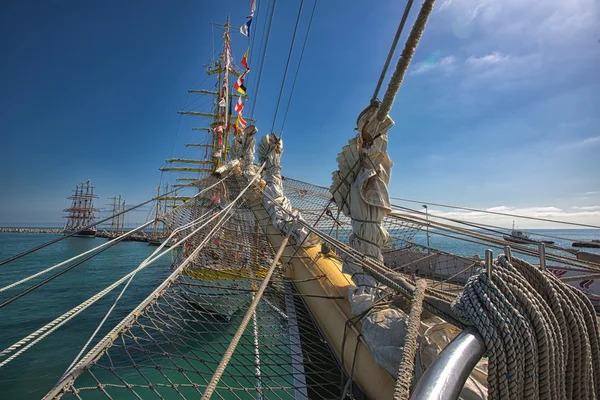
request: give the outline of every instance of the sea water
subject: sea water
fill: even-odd
[[[4,349],[82,302],[133,270],[157,248],[140,242],[122,242],[69,271],[27,295],[0,309],[0,348]],[[120,286],[0,370],[0,399],[39,399],[54,385],[84,345],[120,292]],[[59,242],[0,267],[0,288],[106,242],[103,238],[67,238]],[[163,258],[138,273],[97,336],[101,338],[162,282],[172,271],[170,267],[171,256],[167,253]],[[0,261],[58,237],[52,234],[22,234],[0,233]],[[0,303],[64,268],[60,268],[0,294]]]
[[[140,242],[122,242],[27,295],[0,309],[0,349],[4,349],[90,297],[137,267],[139,263],[151,254],[157,248]],[[0,399],[39,399],[54,385],[84,345],[120,292],[119,287],[0,370]],[[107,239],[67,238],[55,244],[0,267],[0,288],[104,243]],[[168,253],[157,262],[138,273],[116,308],[95,339],[101,338],[156,288],[172,271],[170,267],[173,261]],[[0,233],[0,261],[58,237],[51,234],[24,234]],[[457,240],[438,235],[432,230],[429,241],[430,246],[452,253],[466,256],[481,255],[489,247]],[[536,232],[578,240],[590,240],[599,238],[598,230],[540,230]],[[61,268],[0,294],[0,303],[62,269]],[[426,234],[421,231],[413,238],[413,242],[425,245],[427,241]],[[567,248],[572,248],[569,240],[552,239],[557,245]],[[600,249],[581,249],[590,252],[600,253]],[[492,248],[496,255],[502,250]]]

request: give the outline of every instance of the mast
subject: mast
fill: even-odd
[[[196,132],[204,132],[204,143],[202,138],[195,143],[189,143],[184,146],[196,148],[201,152],[202,156],[198,159],[192,159],[172,158],[167,160],[168,166],[159,169],[163,171],[169,171],[187,174],[193,174],[195,178],[177,178],[177,181],[190,183],[177,183],[172,187],[193,187],[193,181],[209,175],[224,163],[228,161],[232,133],[231,124],[232,100],[239,97],[246,98],[247,96],[235,93],[232,89],[234,82],[243,72],[234,65],[230,45],[230,16],[227,15],[225,25],[213,24],[223,29],[223,48],[218,60],[214,60],[205,66],[207,76],[216,75],[217,90],[192,89],[187,92],[200,95],[213,97],[213,107],[211,112],[197,111],[179,111],[179,115],[190,115],[212,120],[209,126],[202,126],[191,128]],[[187,201],[190,197],[184,196],[172,196],[166,197],[166,190],[161,200],[166,201]],[[251,122],[255,119],[245,118]]]
[[[125,233],[125,214],[121,214],[121,218],[122,224],[121,228],[121,233]],[[123,212],[126,208],[126,202],[127,201],[123,200],[122,206],[122,210]]]
[[[107,206],[112,206],[111,211],[112,215],[110,231],[112,235],[115,231],[115,225],[116,221],[115,220],[115,216],[117,213],[117,205],[116,201],[117,197],[115,195],[114,197],[110,197],[107,199],[112,200],[113,200],[112,204],[107,204]]]
[[[153,231],[152,238],[155,239],[158,237],[158,219],[160,215],[161,210],[160,209],[161,204],[160,197],[160,186],[158,186],[157,189],[157,199],[155,205],[155,215],[153,227]]]
[[[74,190],[74,194],[68,197],[71,201],[71,206],[63,211],[67,213],[65,217],[67,220],[64,231],[80,230],[94,223],[95,217],[95,213],[97,210],[94,206],[93,200],[98,197],[94,193],[94,189],[89,180],[87,181],[76,185],[76,189]],[[89,228],[89,232],[96,232],[96,227]]]

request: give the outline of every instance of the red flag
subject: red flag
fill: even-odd
[[[246,50],[241,61],[241,65],[247,69],[249,69],[248,62],[247,64],[248,54],[248,50]]]
[[[241,96],[237,101],[235,109],[236,113],[241,114],[243,110],[244,106]]]
[[[234,85],[234,89],[243,94],[246,94],[246,87],[244,86],[244,82],[245,76],[249,70],[247,70],[239,77]]]
[[[243,118],[242,114],[238,114],[236,124],[244,129],[246,128],[247,124],[247,123]]]

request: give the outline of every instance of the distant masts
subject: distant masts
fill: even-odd
[[[116,215],[125,210],[126,201],[119,195],[114,197],[109,197],[109,200],[113,200],[113,204],[107,204],[108,206],[112,206],[111,212],[113,216],[111,220],[111,233],[117,236],[125,232],[125,214]]]
[[[64,230],[65,233],[71,233],[77,231],[81,231],[76,236],[83,236],[94,237],[96,232],[96,227],[85,229],[83,229],[95,223],[95,213],[97,210],[94,206],[94,199],[97,197],[94,192],[95,187],[91,186],[89,179],[87,181],[77,185],[73,195],[68,197],[71,201],[71,207],[64,210],[67,214],[65,217],[67,220]]]

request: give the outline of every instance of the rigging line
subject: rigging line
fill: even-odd
[[[264,43],[264,49],[262,52],[262,56],[260,62],[259,73],[256,88],[256,93],[252,102],[252,110],[249,117],[253,118],[255,110],[256,102],[258,97],[261,79],[264,66],[264,62],[265,60],[268,47],[268,43],[270,35],[275,8],[276,0],[272,0],[271,12],[266,33],[266,39]]]
[[[178,136],[180,129],[181,120],[183,116],[183,115],[179,114],[178,122],[177,127],[176,134],[173,143],[171,155],[171,158],[173,158],[176,145]],[[191,94],[189,91],[188,94],[184,103],[181,109],[183,110],[188,106],[188,102],[190,98]],[[197,76],[192,85],[193,88],[194,86],[199,79],[202,73],[203,72],[199,72]],[[203,84],[208,78],[208,77],[201,83]],[[161,175],[161,182],[162,180],[162,173]]]
[[[73,269],[94,257],[116,245],[118,243],[123,240],[124,236],[118,238],[115,242],[100,250],[92,254],[69,266],[45,279],[34,285],[24,290],[4,301],[0,305],[0,309],[8,305],[22,297],[32,292],[42,286],[52,281],[67,272]]]
[[[13,352],[25,344],[25,346],[14,354],[0,362],[0,369],[13,360],[66,323],[120,285],[130,277],[146,267],[164,255],[170,252],[180,244],[198,232],[214,219],[212,219],[169,248],[153,259],[147,258],[134,270],[77,306],[73,308],[36,331],[27,336],[0,352],[0,356],[6,356]],[[149,297],[149,298],[160,289],[160,285]],[[196,254],[196,249],[188,259]],[[180,267],[171,276],[180,271]],[[137,310],[142,305],[138,305]],[[158,250],[164,246],[161,245]],[[95,348],[101,345],[97,344]],[[161,286],[167,282],[166,280]]]
[[[136,274],[133,274],[129,279],[111,307],[107,312],[104,317],[81,350],[63,374],[59,380],[59,382],[72,371],[72,369],[80,359],[84,352],[110,315],[129,286]],[[176,229],[171,234],[167,240],[163,243],[148,257],[143,261],[147,264],[150,264],[160,257],[151,258],[160,251],[173,236],[180,231],[194,225],[198,222],[205,222],[205,218],[210,212],[210,210],[195,220]],[[216,214],[213,218],[211,218],[204,224],[199,227],[195,232],[204,227],[218,216],[224,214],[224,209]],[[227,218],[226,212],[222,219]]]
[[[267,35],[267,31],[266,26],[262,33],[261,40],[258,49],[258,54],[260,57],[263,52],[263,46],[265,39]],[[269,13],[271,2],[271,0],[268,1],[265,11],[265,18],[269,17]],[[253,73],[252,78],[253,82],[252,83],[252,87],[256,86],[255,84],[258,79],[258,74],[255,78]],[[253,61],[253,51],[249,53],[249,58],[248,60],[249,66],[252,59]],[[258,31],[258,26],[256,26],[255,31],[253,38],[257,37]],[[248,103],[250,110],[251,103]],[[262,2],[258,5],[262,4]]]
[[[404,13],[391,46],[385,63],[383,68],[378,82],[373,95],[371,102],[373,102],[376,100],[384,80],[387,70],[395,52],[397,45],[405,24],[411,8],[412,6],[413,0],[408,0],[407,4],[405,8]]]
[[[494,243],[503,247],[507,245],[505,240],[479,233],[474,231],[445,224],[435,221],[430,221],[437,230],[442,230],[459,234],[463,236],[472,237],[482,240],[487,243]],[[546,259],[556,261],[578,266],[585,268],[590,268],[586,263],[557,253],[546,252]],[[535,257],[539,257],[539,250],[527,246],[526,244],[522,245],[512,243],[511,248],[516,252],[517,252]],[[448,236],[434,230],[430,233],[445,236]],[[458,240],[469,241],[469,239],[450,236]],[[547,247],[555,249],[556,246],[547,245]],[[420,222],[425,222],[424,218],[419,218]],[[558,247],[558,251],[566,251],[562,248]],[[417,228],[422,231],[422,228]],[[486,244],[478,243],[484,245]]]
[[[600,226],[588,224],[579,223],[536,217],[527,216],[501,212],[477,209],[473,208],[456,206],[437,203],[429,202],[418,201],[406,199],[395,197],[389,197],[391,199],[413,203],[424,204],[447,208],[450,208],[468,211],[485,213],[490,214],[520,218],[539,221],[556,223],[568,225],[586,227],[600,229]]]
[[[249,45],[248,52],[248,57],[247,61],[248,65],[250,65],[250,61],[252,58],[253,48],[256,35],[256,31],[254,35],[253,35]],[[253,18],[254,26],[257,28],[258,24],[257,22],[261,7],[262,1],[259,1],[256,7],[255,14]],[[268,5],[267,8],[268,10]]]
[[[290,229],[282,241],[277,253],[274,258],[267,273],[245,315],[219,364],[206,388],[201,400],[206,400],[210,399],[217,386],[218,383],[232,357],[235,350],[246,329],[247,326],[262,297],[273,274],[277,264],[288,242],[292,229]]]
[[[273,118],[272,126],[270,132],[274,131],[275,124],[279,109],[279,107],[283,92],[285,84],[288,69],[294,45],[301,14],[303,7],[304,0],[301,0],[299,9],[295,25],[292,39],[285,67],[278,99],[275,109],[275,114]]]
[[[416,19],[406,41],[400,57],[391,78],[378,110],[376,120],[382,122],[390,112],[396,96],[399,91],[409,65],[414,55],[426,25],[427,21],[433,10],[435,0],[425,0],[422,4]]]
[[[495,225],[492,225],[474,222],[468,222],[464,220],[454,219],[449,218],[440,216],[432,213],[433,214],[428,214],[430,218],[436,218],[448,220],[455,222],[472,226],[482,230],[486,230],[498,233],[499,234],[505,235],[513,229],[507,228]],[[532,235],[541,237],[545,237],[573,242],[578,241],[578,239],[570,238],[543,233],[520,229],[521,232],[527,233]],[[406,210],[424,215],[427,214],[421,211],[409,208],[396,205],[391,205],[395,208]],[[570,252],[574,251],[572,249],[562,248],[565,251]],[[503,230],[498,232],[497,229]],[[486,229],[488,228],[494,228],[492,229]]]
[[[292,98],[296,83],[297,79],[304,53],[307,41],[311,27],[316,7],[318,0],[315,0],[311,14],[306,34],[300,55],[299,61],[298,62],[298,66],[294,78],[292,86],[289,97],[289,99],[284,116],[283,120],[280,134],[280,138],[282,137],[284,128]]]
[[[1,288],[0,289],[0,293],[19,285],[44,274],[62,266],[68,263],[76,260],[81,257],[93,252],[101,249],[116,241],[117,239],[126,237],[131,235],[137,231],[142,229],[156,221],[157,220],[153,220],[146,223],[142,225],[137,228],[126,233],[120,237],[115,238],[85,252],[77,255],[67,260],[61,262],[44,270],[29,276],[25,278]]]
[[[157,196],[137,205],[105,218],[95,223],[89,225],[79,230],[63,236],[57,238],[11,257],[4,260],[0,261],[0,266],[7,264],[24,256],[32,253],[46,247],[65,239],[74,235],[82,231],[89,229],[114,218],[121,215],[143,206],[149,203],[158,199],[158,196]],[[179,190],[179,188],[177,188],[161,195],[161,196],[165,196],[169,194],[173,193]]]
[[[166,279],[116,326],[98,343],[88,353],[45,397],[53,398],[72,380],[77,378],[83,371],[82,367],[99,358],[99,354],[112,342],[111,337],[122,330],[153,300],[163,293],[168,286],[174,281],[194,258],[234,214],[229,212],[255,182],[264,167],[264,163],[260,168],[258,174],[253,177],[245,188],[218,215],[227,211],[224,215],[207,234],[201,243],[194,250],[173,272],[170,276]],[[0,368],[21,354],[95,302],[123,282],[132,274],[146,267],[140,264],[140,267],[78,306],[72,309],[60,317],[1,352],[0,356],[7,355],[40,334],[41,336],[7,359],[0,363]],[[156,257],[158,258],[167,253],[206,226],[205,224]],[[240,203],[237,208],[241,207]]]

